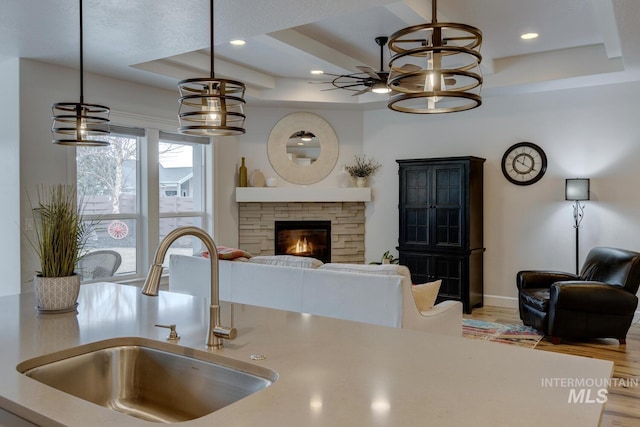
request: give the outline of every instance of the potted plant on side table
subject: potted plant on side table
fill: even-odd
[[[346,168],[349,173],[352,177],[356,178],[356,187],[366,187],[368,178],[374,174],[381,166],[378,162],[372,159],[369,159],[365,156],[360,156],[356,155],[354,165],[348,166]]]
[[[34,285],[38,311],[42,313],[58,313],[75,310],[80,287],[80,276],[74,272],[78,260],[81,256],[92,226],[83,221],[81,211],[78,207],[75,186],[60,184],[56,185],[43,185],[38,188],[36,207],[31,204],[33,212],[33,233],[27,236],[40,261],[40,271],[35,272]]]

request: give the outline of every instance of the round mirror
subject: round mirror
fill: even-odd
[[[338,156],[338,142],[336,134],[329,124],[321,117],[311,113],[293,113],[280,120],[271,131],[268,142],[268,154],[269,160],[276,173],[284,179],[295,184],[313,184],[323,179],[334,169]]]

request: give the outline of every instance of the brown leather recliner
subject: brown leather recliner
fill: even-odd
[[[617,338],[621,344],[625,344],[627,332],[631,325],[638,302],[637,292],[640,285],[640,253],[622,249],[602,247],[595,247],[588,254],[579,276],[569,273],[553,271],[520,271],[517,275],[517,285],[519,292],[519,303],[520,317],[525,325],[533,327],[549,335],[554,344],[560,343],[562,337],[581,338]]]

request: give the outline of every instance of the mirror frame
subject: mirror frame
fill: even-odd
[[[327,177],[334,168],[337,162],[339,150],[338,140],[335,132],[326,120],[315,114],[304,112],[297,112],[284,117],[272,129],[268,139],[267,152],[270,163],[277,174],[288,182],[303,185],[316,183]],[[319,156],[311,165],[299,165],[293,162],[287,155],[287,144],[291,135],[301,130],[309,131],[319,139],[321,147]]]

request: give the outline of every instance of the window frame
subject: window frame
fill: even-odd
[[[203,217],[201,226],[204,230],[213,235],[213,202],[214,198],[213,171],[215,146],[212,138],[182,136],[176,133],[179,124],[174,121],[126,113],[120,113],[112,111],[111,118],[112,122],[111,126],[113,134],[128,128],[139,128],[144,130],[145,136],[139,137],[137,151],[137,181],[138,225],[136,229],[136,274],[120,275],[99,280],[141,285],[153,260],[156,250],[159,245],[159,222],[160,218],[159,207],[159,152],[160,134],[169,134],[176,137],[172,140],[176,142],[193,142],[192,138],[196,138],[204,147],[202,158],[202,212],[198,213]],[[77,180],[76,149],[68,150],[67,161],[67,182],[75,184]],[[130,214],[111,214],[115,220],[117,216],[131,217]],[[191,212],[185,216],[195,216]]]

